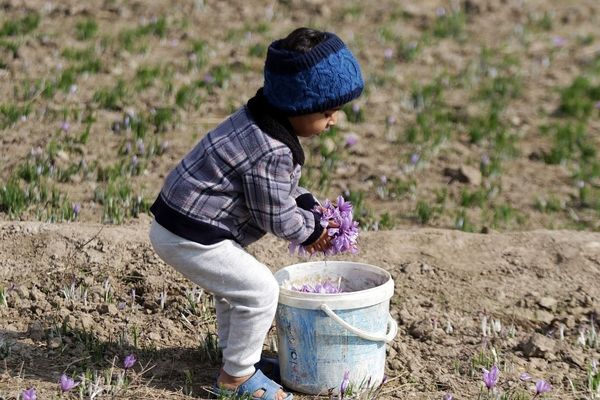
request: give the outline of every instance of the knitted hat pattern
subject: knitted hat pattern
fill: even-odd
[[[281,48],[281,39],[270,44],[267,54],[264,71],[264,94],[269,104],[287,115],[300,115],[324,111],[339,107],[360,96],[364,87],[364,83],[358,62],[340,38],[333,33],[325,32],[326,38],[306,53],[292,51]]]

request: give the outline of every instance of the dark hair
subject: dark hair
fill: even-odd
[[[296,29],[281,41],[281,48],[287,50],[303,53],[307,52],[326,39],[326,35],[324,32],[304,27]]]

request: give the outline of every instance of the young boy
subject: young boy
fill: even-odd
[[[167,177],[163,187],[151,210],[155,218],[151,226],[150,237],[154,249],[163,260],[198,285],[214,295],[216,309],[219,345],[222,349],[224,363],[216,382],[219,387],[240,395],[247,393],[258,399],[292,400],[292,395],[284,393],[279,386],[255,369],[254,365],[259,361],[264,340],[273,321],[278,301],[279,287],[270,270],[244,250],[245,246],[257,240],[268,232],[294,243],[301,244],[310,252],[325,251],[332,243],[313,209],[317,202],[311,193],[297,185],[305,157],[298,138],[315,136],[337,123],[337,111],[342,105],[360,96],[364,85],[358,62],[339,37],[334,34],[300,27],[283,39],[275,41],[269,46],[264,69],[264,86],[242,107],[204,137]]]

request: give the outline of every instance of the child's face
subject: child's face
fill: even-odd
[[[288,118],[296,134],[301,137],[309,137],[317,135],[321,133],[337,123],[337,114],[340,108],[336,108],[322,112],[290,117]]]

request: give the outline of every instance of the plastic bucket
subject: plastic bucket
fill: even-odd
[[[385,367],[386,344],[395,338],[398,325],[389,312],[389,301],[394,292],[394,283],[389,273],[381,268],[367,264],[341,261],[320,261],[291,265],[276,272],[275,277],[281,286],[276,319],[280,368],[282,383],[289,388],[306,394],[327,394],[329,389],[338,390],[346,371],[350,372],[349,381],[357,384],[370,380],[372,386],[382,381]],[[306,283],[321,282],[325,280],[336,282],[341,277],[342,292],[338,294],[323,294],[299,292],[286,288],[292,285],[301,286]]]

